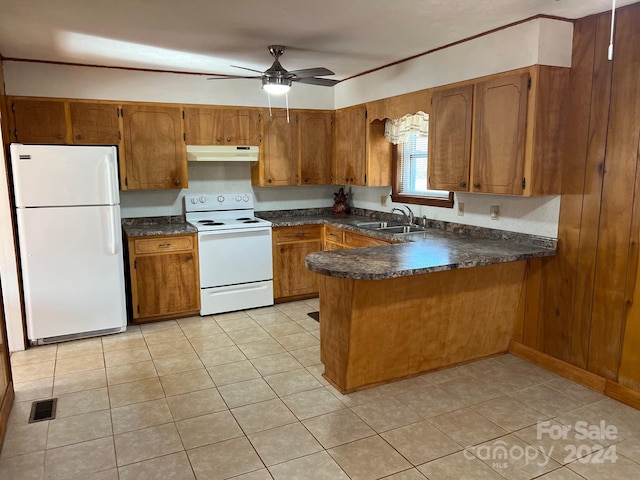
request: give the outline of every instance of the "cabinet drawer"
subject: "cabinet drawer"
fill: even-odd
[[[343,230],[339,228],[327,225],[324,228],[325,240],[326,242],[343,243]]]
[[[193,249],[194,245],[194,237],[188,236],[171,236],[169,237],[147,238],[136,240],[134,240],[134,252],[137,254],[143,254],[167,252],[182,251],[186,250],[189,251]]]
[[[391,242],[381,239],[359,234],[354,232],[344,231],[344,244],[349,248],[357,248],[374,246],[385,245],[392,243]]]
[[[321,240],[322,236],[322,225],[307,225],[309,226],[279,227],[273,229],[273,238],[276,243],[281,243],[302,241],[311,240]]]

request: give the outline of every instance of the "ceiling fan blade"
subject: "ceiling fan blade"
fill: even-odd
[[[297,70],[289,71],[289,73],[294,75],[299,78],[304,78],[320,76],[334,75],[334,72],[326,68],[322,67],[315,67],[317,68],[312,68]]]
[[[263,72],[261,71],[249,68],[240,66],[231,65],[231,67],[236,68],[242,69],[254,72],[261,74],[263,74]]]
[[[310,78],[295,78],[291,81],[302,83],[321,86],[333,86],[339,82],[339,80],[328,79],[320,78]]]
[[[262,77],[256,76],[249,76],[229,75],[218,75],[220,76],[216,76],[207,78],[207,80],[213,80],[232,79],[259,79]]]

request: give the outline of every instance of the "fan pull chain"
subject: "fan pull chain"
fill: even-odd
[[[289,112],[288,91],[287,93],[286,91],[285,95],[286,107],[287,119],[287,123],[290,123]]]
[[[610,43],[608,49],[608,60],[613,60],[613,48],[614,32],[615,14],[616,4],[616,0],[612,0],[612,15],[611,22]]]
[[[269,110],[269,114],[271,121],[273,118],[271,103],[271,100],[269,92],[267,90],[268,102]]]

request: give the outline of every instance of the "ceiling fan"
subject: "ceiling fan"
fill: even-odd
[[[318,77],[333,75],[335,73],[325,67],[320,67],[289,71],[284,68],[279,61],[279,57],[283,55],[285,50],[285,46],[279,45],[269,45],[268,50],[275,59],[271,67],[263,72],[250,68],[232,65],[232,67],[251,71],[260,74],[259,76],[224,75],[208,78],[211,79],[261,79],[263,89],[269,93],[278,95],[286,93],[294,82],[323,86],[333,86],[340,81]]]

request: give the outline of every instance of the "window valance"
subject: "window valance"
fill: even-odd
[[[420,111],[414,114],[406,115],[398,119],[387,119],[385,125],[385,136],[391,143],[396,144],[405,142],[409,134],[416,133],[421,136],[428,137],[429,115],[424,112]]]

